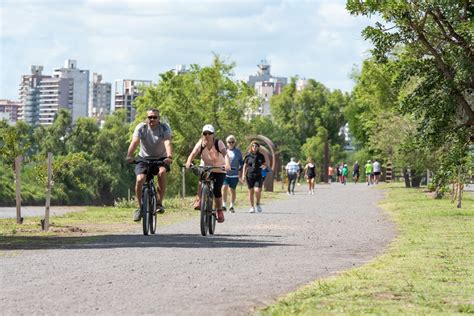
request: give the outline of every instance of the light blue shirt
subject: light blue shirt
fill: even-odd
[[[229,157],[230,163],[231,168],[236,170],[231,170],[227,171],[227,177],[232,178],[238,178],[239,171],[243,165],[244,163],[241,151],[237,148],[233,148],[235,149],[227,149],[227,153]]]
[[[288,173],[289,174],[295,174],[299,172],[300,168],[299,164],[293,161],[290,161],[286,166],[285,170],[286,169]]]

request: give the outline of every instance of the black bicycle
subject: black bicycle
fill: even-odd
[[[215,180],[211,176],[211,171],[217,169],[222,171],[225,167],[203,166],[198,166],[192,165],[189,167],[196,172],[200,179],[201,184],[200,207],[200,228],[202,236],[206,236],[208,232],[212,235],[215,233],[216,221],[216,211],[213,207],[214,200],[214,196],[213,189],[214,191]]]
[[[162,159],[151,159],[137,158],[132,163],[136,163],[140,162],[145,163],[147,168],[146,173],[146,178],[145,182],[142,187],[142,199],[140,207],[141,214],[142,218],[143,234],[146,235],[150,234],[155,234],[157,225],[157,220],[156,209],[157,205],[156,196],[156,190],[153,179],[154,177],[153,173],[153,169],[158,169],[165,164]]]

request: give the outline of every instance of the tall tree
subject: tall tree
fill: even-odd
[[[173,132],[173,145],[175,149],[175,156],[182,158],[188,155],[194,143],[198,140],[203,124],[212,124],[216,129],[217,137],[224,138],[231,133],[242,139],[248,126],[244,119],[244,114],[248,102],[253,97],[254,93],[245,83],[235,82],[232,78],[233,63],[227,64],[222,61],[219,56],[215,56],[210,66],[202,67],[195,65],[191,65],[189,70],[183,73],[176,74],[172,72],[161,73],[159,83],[147,89],[143,97],[138,98],[136,103],[138,115],[135,123],[142,121],[148,107],[155,107],[160,110],[162,119],[170,124]]]
[[[457,0],[437,1],[433,0],[387,1],[370,1],[348,0],[346,7],[352,14],[369,15],[379,15],[386,25],[377,22],[375,27],[369,26],[363,31],[363,35],[374,43],[373,55],[381,62],[390,57],[399,61],[400,73],[399,84],[411,84],[411,90],[402,101],[405,110],[416,114],[424,120],[426,135],[432,135],[433,140],[440,139],[439,134],[446,135],[460,128],[467,128],[472,141],[474,133],[474,57],[472,17],[474,13],[474,3],[468,0],[462,1]]]

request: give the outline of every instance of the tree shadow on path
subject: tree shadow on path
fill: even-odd
[[[264,240],[267,238],[281,237],[264,235],[260,236],[252,235],[217,235],[204,237],[196,234],[157,234],[148,236],[138,235],[113,235],[70,237],[53,237],[47,236],[43,237],[17,236],[0,237],[0,250],[27,250],[50,249],[97,249],[120,248],[262,248],[280,246],[295,246],[290,244],[280,243],[270,240]]]

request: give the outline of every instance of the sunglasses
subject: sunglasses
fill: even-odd
[[[228,141],[227,143],[231,144],[235,143],[235,141]]]
[[[203,133],[204,136],[211,135],[214,133],[210,132],[206,132],[208,131],[204,132]]]
[[[147,118],[151,120],[155,120],[158,119],[158,116],[148,116]]]

